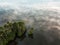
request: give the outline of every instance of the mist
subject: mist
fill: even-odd
[[[38,10],[33,8],[25,7],[18,7],[16,8],[8,6],[6,7],[2,6],[1,8],[0,6],[0,26],[4,25],[6,22],[11,21],[9,22],[19,21],[23,20],[25,23],[27,28],[33,27],[35,29],[34,32],[33,36],[34,34],[34,38],[32,38],[34,39],[26,38],[22,41],[18,41],[18,45],[60,45],[60,12],[59,12],[55,10],[41,9]]]

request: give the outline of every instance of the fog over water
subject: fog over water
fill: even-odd
[[[1,6],[0,9],[0,25],[2,25],[8,21],[14,22],[12,21],[18,21],[23,20],[28,28],[33,27],[34,27],[35,31],[34,29],[34,39],[26,38],[22,41],[20,43],[20,40],[18,45],[20,44],[21,45],[60,45],[60,12],[56,10],[42,9],[38,9],[40,10],[32,8],[27,7],[29,8],[25,7],[17,7],[15,8],[10,6],[4,7],[6,6]],[[42,32],[42,30],[43,30],[43,31]]]

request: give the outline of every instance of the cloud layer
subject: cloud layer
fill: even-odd
[[[33,40],[31,39],[27,39],[27,38],[23,41],[21,43],[19,42],[20,45],[38,45],[36,44],[41,45],[60,45],[60,9],[59,11],[60,5],[59,6],[60,2],[55,1],[57,2],[53,1],[55,2],[51,1],[53,0],[49,1],[45,0],[47,1],[45,3],[44,0],[41,2],[43,3],[37,3],[32,1],[31,3],[31,1],[29,2],[26,0],[27,1],[21,0],[23,1],[19,0],[21,1],[17,0],[17,3],[16,0],[12,0],[12,2],[8,0],[7,1],[3,0],[4,1],[0,3],[0,25],[1,25],[7,22],[8,21],[12,21],[10,22],[15,21],[17,21],[24,20],[27,27],[27,28],[34,27],[35,31],[34,32],[34,39]],[[38,0],[37,2],[41,1],[42,0]]]
[[[40,8],[49,9],[58,9],[59,11],[60,5],[59,6],[60,2],[59,0],[16,0],[18,1],[14,0],[5,0],[7,1],[3,0],[0,0],[0,5],[2,6],[3,5],[7,6],[8,5],[12,5],[16,7],[16,6],[20,6],[29,7],[40,9]]]

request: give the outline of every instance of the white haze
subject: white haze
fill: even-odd
[[[46,39],[47,43],[49,44],[53,42],[54,42],[53,44],[50,45],[52,45],[57,44],[55,45],[60,45],[60,43],[54,43],[56,42],[54,41],[58,39],[59,41],[60,39],[60,10],[58,10],[58,8],[53,9],[55,8],[50,9],[52,8],[46,8],[47,7],[43,8],[40,9],[41,5],[38,10],[35,6],[29,6],[31,7],[27,6],[27,7],[16,5],[18,6],[6,3],[1,3],[0,6],[0,25],[2,25],[8,21],[12,21],[10,22],[15,21],[17,21],[24,20],[26,25],[27,25],[28,28],[33,27],[34,27],[35,31],[34,32],[34,39],[33,40],[29,40],[27,39],[21,42],[23,43],[19,45],[38,45],[36,44],[40,45],[40,39],[41,41],[40,36],[43,35]],[[45,31],[44,32],[40,32],[41,29]],[[48,7],[50,5],[46,6]],[[36,6],[38,6],[37,4]],[[2,5],[1,6],[1,4],[2,4]],[[6,5],[5,6],[5,4],[6,4]],[[42,5],[42,7],[43,7],[43,6]],[[35,8],[34,9],[34,7],[35,7]],[[36,42],[36,43],[35,44],[35,42]]]

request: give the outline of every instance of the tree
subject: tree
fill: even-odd
[[[14,41],[16,44],[16,38],[18,38],[22,41],[26,36],[27,31],[26,28],[26,27],[24,22],[7,22],[7,23],[3,25],[5,26],[0,27],[0,45],[11,45],[9,44],[14,45]],[[31,28],[31,29],[28,33],[28,35],[31,39],[33,37],[33,33],[31,32],[33,32],[33,28]]]
[[[33,38],[33,30],[35,29],[31,28],[28,33],[28,37],[31,38]]]

